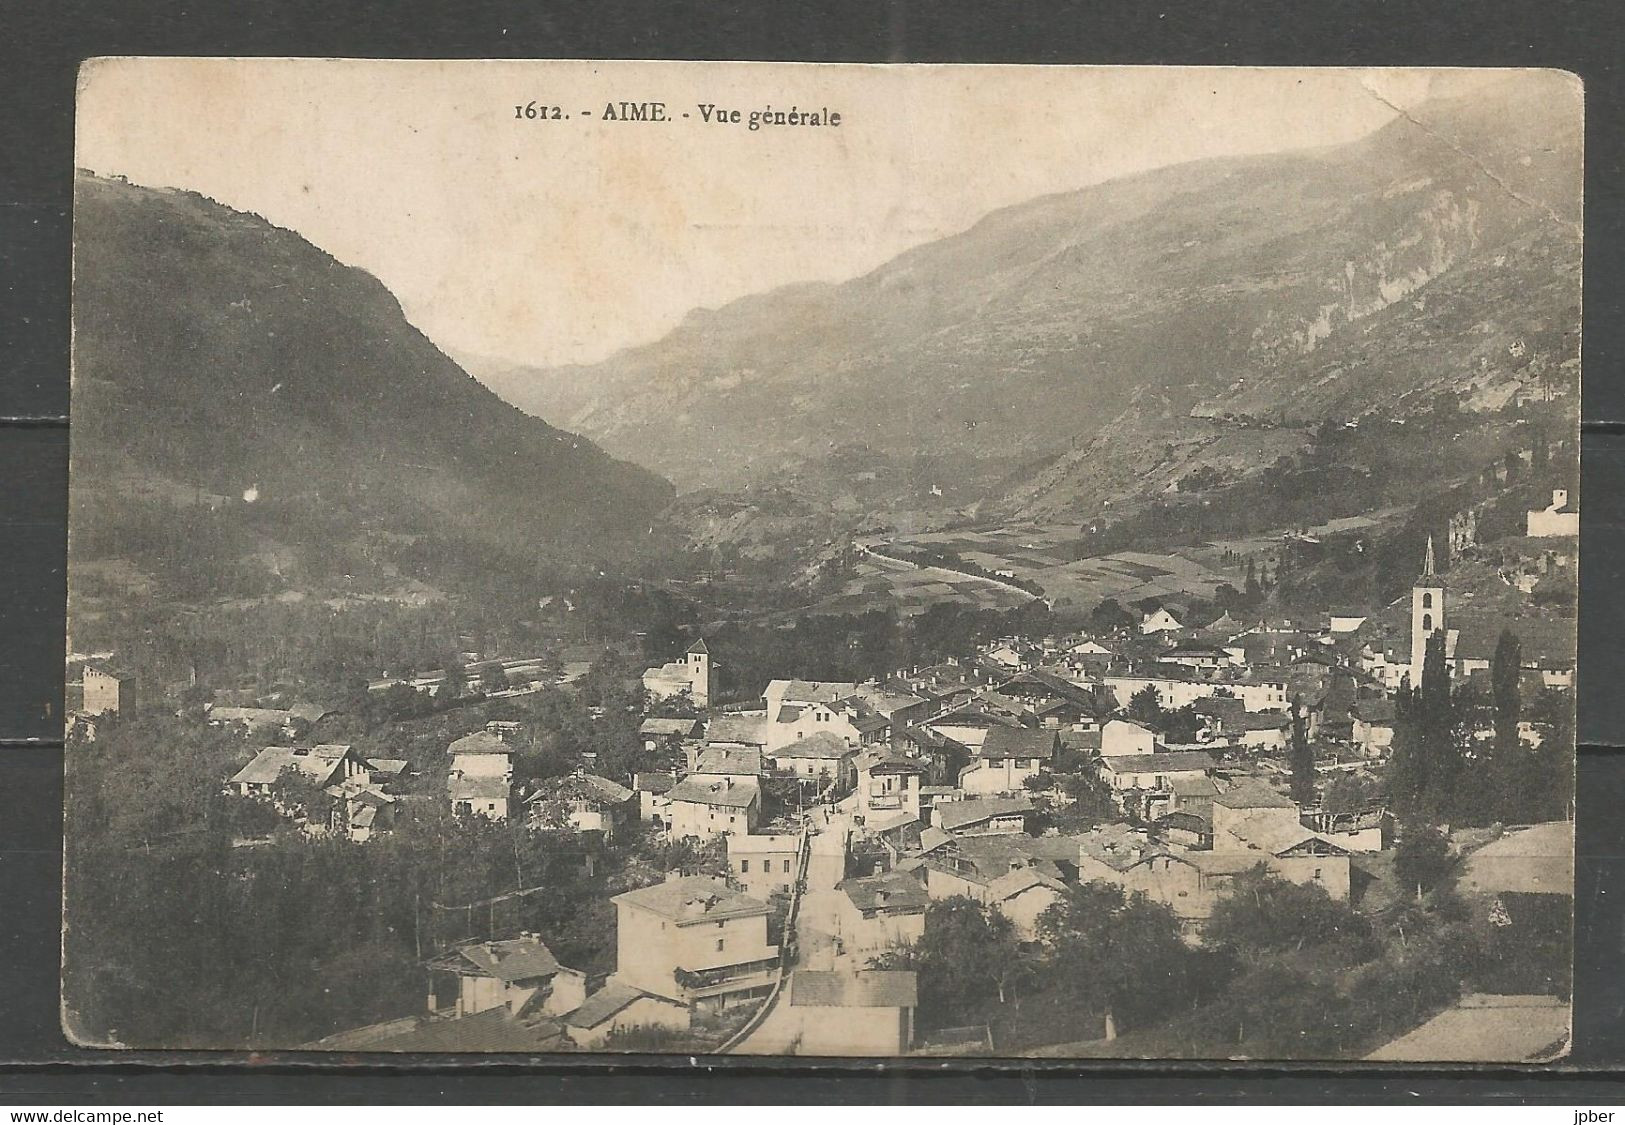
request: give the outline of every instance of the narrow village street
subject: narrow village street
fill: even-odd
[[[797,911],[795,956],[784,969],[784,985],[770,1001],[771,1008],[760,1024],[731,1050],[733,1054],[776,1055],[796,1054],[803,1025],[791,1006],[790,978],[798,969],[827,970],[858,968],[852,956],[844,952],[840,938],[841,892],[837,888],[807,886],[800,896]],[[826,821],[824,808],[809,814],[821,833],[838,835],[845,840],[851,831],[852,823],[850,812],[831,812]]]

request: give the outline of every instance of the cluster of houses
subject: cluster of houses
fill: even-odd
[[[914,1050],[914,974],[873,970],[872,957],[920,938],[931,902],[964,895],[1004,913],[1022,941],[1037,941],[1042,914],[1076,885],[1102,880],[1167,906],[1193,944],[1236,877],[1259,867],[1343,901],[1359,893],[1361,859],[1390,845],[1391,821],[1380,804],[1331,812],[1287,797],[1285,754],[1297,728],[1318,746],[1321,769],[1370,769],[1384,758],[1394,738],[1394,689],[1419,678],[1428,638],[1443,634],[1451,674],[1471,678],[1489,668],[1480,634],[1507,626],[1466,615],[1435,568],[1431,544],[1411,595],[1391,613],[1331,613],[1319,622],[1262,621],[1246,627],[1224,618],[1187,629],[1174,605],[1143,606],[1139,625],[1110,635],[999,639],[974,658],[860,683],[774,679],[750,707],[718,707],[716,670],[703,640],[642,678],[652,699],[686,698],[698,715],[647,717],[639,733],[650,767],[622,782],[586,771],[515,786],[515,724],[494,723],[449,745],[445,796],[454,814],[594,834],[609,843],[634,823],[725,856],[726,875],[669,873],[665,881],[615,895],[617,968],[601,981],[559,964],[538,935],[462,945],[429,961],[430,995],[424,1015],[335,1037],[322,1045],[383,1050],[535,1050],[602,1047],[635,1030],[680,1037],[744,1004],[758,1011],[725,1046],[742,1051],[888,1055]],[[362,760],[346,746],[269,746],[230,781],[240,794],[277,801],[277,783],[295,770],[335,799],[332,829],[361,840],[384,824],[392,799],[388,761]],[[1572,685],[1572,624],[1530,617],[1517,623],[1531,685],[1562,690]],[[1056,826],[1081,789],[1109,798],[1110,814],[1070,833]]]
[[[295,823],[309,836],[337,835],[362,844],[392,828],[403,798],[398,788],[408,768],[405,759],[364,758],[354,746],[343,744],[265,746],[227,781],[227,792],[240,797],[264,802]],[[300,798],[301,787],[328,797],[325,816],[319,814],[310,797]]]

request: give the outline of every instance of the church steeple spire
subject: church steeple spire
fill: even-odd
[[[1411,599],[1411,655],[1409,679],[1413,689],[1420,685],[1428,641],[1437,632],[1446,632],[1446,590],[1443,582],[1437,575],[1434,539],[1429,535],[1421,574],[1413,584]]]

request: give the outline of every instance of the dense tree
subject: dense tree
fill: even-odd
[[[911,947],[875,958],[875,968],[909,968],[918,973],[920,1020],[927,1026],[946,1026],[960,1022],[985,1022],[987,1004],[1007,1002],[1031,968],[1020,954],[1011,922],[996,909],[962,895],[933,901],[926,910],[924,934]]]
[[[1125,713],[1131,720],[1142,725],[1153,726],[1161,720],[1163,712],[1155,685],[1148,684],[1135,692],[1130,697]]]
[[[1235,878],[1229,892],[1216,904],[1204,934],[1206,940],[1255,960],[1264,954],[1338,942],[1358,956],[1369,951],[1370,927],[1346,902],[1335,900],[1319,885],[1290,883],[1260,866]]]
[[[1095,633],[1106,634],[1113,633],[1130,628],[1135,624],[1136,618],[1114,598],[1105,598],[1091,612],[1089,618],[1089,626]]]
[[[1220,1000],[1201,1011],[1189,1023],[1209,1045],[1204,1052],[1220,1056],[1238,1053],[1273,1058],[1331,1059],[1346,1053],[1347,1045],[1361,1033],[1350,1001],[1333,986],[1273,957],[1254,965],[1231,983]]]
[[[1057,786],[1056,776],[1047,771],[1041,770],[1023,779],[1022,785],[1027,791],[1035,793],[1049,792]]]
[[[1193,950],[1182,938],[1178,921],[1168,908],[1111,884],[1095,882],[1069,888],[1067,895],[1044,912],[1038,920],[1038,934],[1046,950],[1045,979],[1076,1006],[1108,1018],[1112,1026],[1123,1030],[1151,1023],[1193,1006],[1205,992],[1222,985],[1225,963]]]
[[[480,675],[480,683],[482,691],[489,693],[506,690],[509,685],[508,677],[500,662],[494,661],[482,667]]]
[[[1306,732],[1305,718],[1300,700],[1294,697],[1291,707],[1291,742],[1290,746],[1291,798],[1301,806],[1313,805],[1316,800],[1315,754]]]
[[[1396,729],[1388,778],[1391,798],[1402,822],[1438,823],[1447,817],[1459,798],[1458,786],[1463,763],[1456,727],[1458,715],[1450,686],[1444,651],[1445,636],[1441,629],[1428,638],[1420,683],[1415,690],[1401,692],[1397,698]]]
[[[1444,834],[1431,826],[1421,825],[1408,825],[1402,833],[1395,849],[1394,870],[1396,879],[1420,900],[1423,894],[1434,887],[1453,866],[1449,843]]]
[[[1195,742],[1202,725],[1202,718],[1191,704],[1172,710],[1164,709],[1153,723],[1153,729],[1168,743],[1181,745]]]
[[[1520,791],[1527,779],[1525,766],[1530,755],[1523,744],[1519,729],[1522,716],[1521,687],[1521,646],[1517,634],[1504,629],[1498,639],[1491,665],[1492,740],[1482,749],[1472,790],[1478,797],[1477,819],[1484,821],[1516,819],[1520,808],[1527,803],[1527,794]]]
[[[1322,805],[1327,812],[1340,814],[1358,811],[1381,799],[1384,792],[1382,785],[1376,780],[1353,773],[1342,773],[1335,778],[1327,788]]]
[[[445,662],[443,669],[443,681],[438,693],[440,699],[449,700],[461,697],[468,688],[468,679],[466,670],[460,660],[453,659]]]

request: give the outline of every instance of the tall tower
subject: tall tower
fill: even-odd
[[[702,638],[694,642],[688,649],[685,655],[685,660],[691,699],[697,707],[708,708],[715,688],[714,678],[715,672],[710,660],[709,650]]]
[[[1429,535],[1422,574],[1413,585],[1411,604],[1411,655],[1409,681],[1413,689],[1420,688],[1428,639],[1437,631],[1446,631],[1445,586],[1435,572],[1434,540]]]

